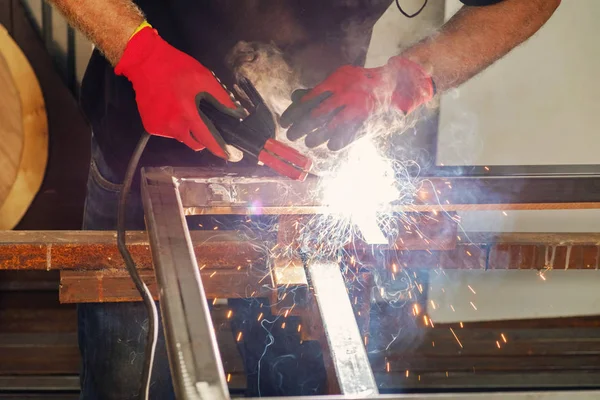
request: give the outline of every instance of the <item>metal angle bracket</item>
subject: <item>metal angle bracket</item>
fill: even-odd
[[[210,315],[209,308],[193,249],[189,231],[186,224],[176,180],[167,173],[153,174],[151,178],[142,169],[142,198],[156,276],[159,287],[159,298],[172,376],[176,394],[178,399],[226,400],[230,398],[223,367]]]

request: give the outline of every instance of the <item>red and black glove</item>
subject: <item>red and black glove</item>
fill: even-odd
[[[218,157],[228,159],[230,155],[225,147],[226,143],[208,118],[199,113],[197,106],[201,99],[208,99],[219,109],[237,117],[244,117],[243,111],[234,104],[229,94],[215,77],[213,73],[193,58],[171,46],[159,36],[156,30],[148,26],[135,33],[128,43],[123,55],[115,69],[116,75],[124,75],[131,81],[136,94],[138,109],[145,129],[149,134],[176,139],[196,151],[206,148]]]
[[[289,128],[287,132],[288,139],[294,141],[306,136],[305,142],[307,147],[315,147],[327,142],[329,149],[334,151],[342,149],[364,133],[361,129],[364,122],[376,107],[394,107],[406,115],[433,98],[435,90],[433,80],[421,66],[400,56],[391,58],[385,66],[376,68],[365,68],[353,66],[340,67],[321,83],[311,90],[297,90],[292,96],[293,103],[282,115],[280,121],[282,127]]]

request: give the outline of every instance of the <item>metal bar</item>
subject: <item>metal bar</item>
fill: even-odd
[[[477,393],[457,393],[449,394],[445,393],[433,394],[408,394],[380,395],[374,398],[381,400],[481,400],[562,400],[566,399],[573,400],[595,400],[600,398],[600,391],[594,390],[592,391],[561,391],[501,392],[491,393],[487,392]],[[272,397],[271,400],[346,400],[350,398],[344,396],[307,396],[303,397]],[[352,400],[372,400],[373,397],[358,396],[360,397],[351,397]],[[249,399],[252,400],[260,400],[258,399]]]
[[[567,176],[600,175],[600,165],[596,164],[581,164],[579,165],[489,165],[485,166],[481,165],[477,166],[470,165],[444,166],[437,166],[427,170],[431,176],[442,177],[451,177],[466,176],[470,177],[491,176],[499,176],[509,178],[513,177],[536,176]]]
[[[340,268],[337,263],[329,262],[314,262],[307,265],[307,273],[314,290],[315,298],[318,306],[339,385],[342,394],[346,395],[372,397],[379,394],[377,386],[362,339],[354,315]]]
[[[179,399],[189,399],[224,400],[229,399],[229,395],[222,363],[204,290],[190,236],[181,207],[181,202],[176,185],[172,178],[164,176],[162,180],[147,181],[143,171],[142,195],[157,279],[160,289],[160,302],[171,369],[175,391]]]
[[[69,231],[2,231],[0,235],[0,270],[69,270],[94,273],[96,271],[124,271],[124,266],[116,247],[115,232]],[[469,232],[459,235],[460,239],[456,244],[455,248],[440,252],[435,250],[436,243],[420,251],[422,247],[418,242],[418,247],[410,246],[396,250],[386,250],[384,254],[392,261],[398,258],[408,261],[426,258],[433,259],[441,254],[456,258],[458,268],[463,257],[458,254],[463,253],[470,258],[466,251],[473,253],[481,246],[491,246],[492,254],[503,245],[522,246],[524,251],[526,246],[573,246],[573,255],[577,246],[590,247],[589,252],[600,245],[600,233],[500,233]],[[266,263],[266,254],[237,232],[229,231],[193,231],[191,236],[198,263],[208,269],[226,271],[240,267],[240,275],[248,276],[248,267],[263,268]],[[152,266],[148,238],[146,232],[128,232],[128,245],[133,254],[139,269],[152,270]],[[360,251],[355,254],[357,263],[367,261],[370,253]],[[534,268],[534,265],[528,266],[524,263],[520,268]],[[576,266],[570,268],[584,268],[586,265]],[[402,250],[413,250],[406,253]],[[501,265],[496,268],[506,268]],[[414,267],[418,267],[416,261]]]
[[[141,298],[128,273],[123,270],[75,271],[61,270],[59,298],[61,303],[84,303],[141,301]],[[200,271],[201,278],[205,283],[205,296],[210,299],[219,299],[269,297],[274,293],[270,290],[270,285],[258,275],[250,274],[248,269],[212,269],[205,268]],[[155,299],[158,299],[158,288],[156,284],[155,273],[151,270],[140,271],[141,277],[148,286]]]
[[[66,391],[77,392],[80,390],[80,378],[76,375],[52,376],[33,376],[0,376],[0,391],[10,392],[11,391],[46,392],[50,391],[55,392],[59,391],[62,392]]]
[[[116,232],[109,231],[0,231],[0,270],[83,270],[124,270],[124,264],[116,246]],[[214,231],[196,231],[191,234],[198,263],[215,269],[224,268],[236,268],[242,265],[242,270],[251,265],[258,268],[265,265],[265,254],[239,233],[232,231]],[[147,232],[127,232],[127,243],[139,269],[153,269]]]
[[[500,176],[489,175],[478,177],[463,176],[414,178],[414,182],[421,186],[412,203],[392,204],[391,209],[398,212],[423,211],[491,210],[589,209],[600,208],[600,175],[573,176],[569,175],[514,177],[508,178]],[[187,215],[202,214],[317,214],[330,212],[322,200],[320,180],[313,176],[302,182],[291,181],[280,177],[266,176],[247,170],[218,171],[201,169],[171,168],[149,169],[148,174],[169,172],[178,180],[184,209]]]

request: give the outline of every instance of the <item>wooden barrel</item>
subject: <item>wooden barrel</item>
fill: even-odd
[[[2,25],[0,25],[0,230],[12,229],[24,215],[41,185],[43,179],[48,157],[48,132],[46,112],[42,92],[34,72],[27,59]]]

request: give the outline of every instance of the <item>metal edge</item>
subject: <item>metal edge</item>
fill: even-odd
[[[306,265],[306,272],[313,289],[330,351],[341,393],[345,395],[372,397],[377,396],[379,392],[363,342],[357,325],[352,306],[347,293],[345,284],[339,264],[334,262],[316,262]]]
[[[153,175],[150,179],[142,169],[142,197],[159,290],[160,305],[174,386],[178,399],[195,399],[228,400],[229,395],[224,372],[208,307],[189,233],[183,216],[180,197],[174,180],[156,179],[167,177]]]

